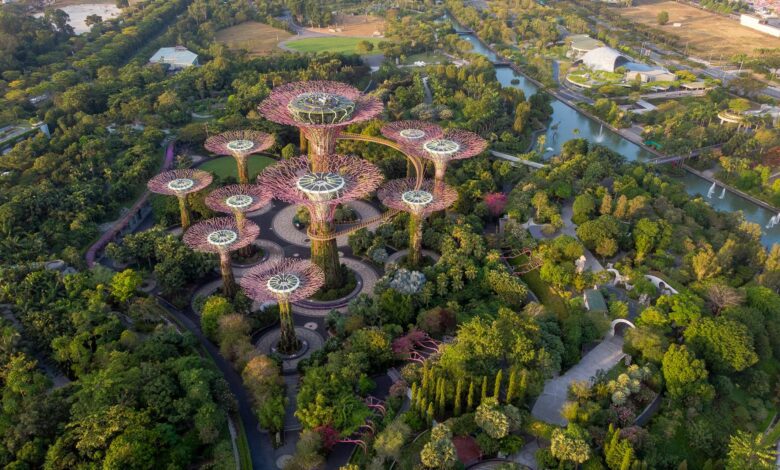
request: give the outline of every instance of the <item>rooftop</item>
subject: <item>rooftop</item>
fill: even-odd
[[[193,53],[183,46],[177,46],[173,47],[165,47],[161,48],[150,58],[149,63],[169,64],[177,66],[190,66],[197,65],[198,58],[197,54]]]
[[[631,61],[617,50],[605,46],[591,50],[582,56],[581,62],[592,70],[598,70],[610,72],[614,72],[619,67],[627,64]]]
[[[584,297],[586,306],[589,311],[603,312],[607,312],[608,310],[606,302],[603,296],[599,290],[595,289],[588,289],[584,291]]]
[[[585,34],[575,34],[567,37],[567,40],[570,41],[571,48],[580,51],[590,51],[597,48],[604,46],[602,42],[591,37]]]

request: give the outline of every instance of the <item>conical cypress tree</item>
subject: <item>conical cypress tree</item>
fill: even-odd
[[[528,385],[528,372],[525,368],[520,372],[520,376],[517,393],[517,400],[522,402],[524,400]]]
[[[621,463],[620,470],[630,470],[631,468],[631,464],[633,456],[633,449],[629,446],[628,446],[625,451],[623,455],[623,458]]]
[[[475,390],[475,388],[473,378],[470,382],[467,398],[467,411],[471,412],[474,408]]]
[[[429,403],[426,414],[426,418],[428,426],[431,426],[433,421],[434,415],[434,410],[433,403]]]
[[[444,379],[440,379],[438,409],[439,415],[443,417],[446,409],[446,396],[445,392],[446,386],[446,382]]]
[[[422,396],[427,396],[428,386],[428,374],[427,363],[424,363],[421,375],[422,377],[421,383],[420,394]]]
[[[419,392],[418,394],[417,382],[413,382],[411,389],[411,408],[414,409],[416,408]]]
[[[498,373],[496,375],[494,385],[493,396],[497,401],[498,403],[500,400],[500,392],[502,383],[503,375],[503,370],[499,369]]]
[[[460,416],[461,412],[461,403],[462,387],[463,383],[461,378],[457,380],[454,398],[453,403],[453,412],[455,417]]]
[[[517,391],[517,373],[515,368],[513,368],[510,373],[506,396],[506,404],[512,404],[514,398]]]
[[[481,393],[481,399],[480,404],[484,403],[487,397],[487,376],[483,376],[482,380]]]

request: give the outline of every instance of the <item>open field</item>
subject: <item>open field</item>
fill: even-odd
[[[698,53],[703,58],[707,59],[710,53],[716,59],[721,53],[726,58],[740,53],[751,54],[757,48],[780,48],[780,40],[743,26],[737,21],[684,4],[672,1],[642,0],[635,3],[633,7],[616,9],[617,12],[626,18],[675,35],[681,38],[682,43],[689,42],[689,49]],[[668,25],[661,26],[657,24],[657,14],[665,10],[669,15]],[[674,27],[673,23],[681,23],[681,27]]]
[[[372,37],[377,32],[384,34],[385,27],[385,23],[383,19],[367,15],[338,15],[333,25],[323,28],[307,28],[307,30],[319,33],[338,36],[351,37]]]
[[[275,28],[263,23],[248,21],[216,32],[216,41],[226,45],[231,49],[243,49],[248,51],[253,55],[262,55],[267,54],[277,49],[277,44],[282,41],[294,36],[285,30]]]
[[[366,40],[374,44],[374,51],[371,53],[379,53],[378,48],[378,44],[383,41],[380,39],[369,39],[346,37],[311,37],[287,42],[285,46],[299,52],[324,52],[347,53],[357,53],[356,47],[359,42]]]
[[[235,160],[231,157],[226,156],[216,158],[208,161],[199,166],[198,169],[210,172],[222,178],[229,177],[237,179],[237,170]],[[252,180],[267,166],[276,162],[274,159],[266,156],[257,155],[255,156],[250,156],[247,160],[248,169],[250,180]]]

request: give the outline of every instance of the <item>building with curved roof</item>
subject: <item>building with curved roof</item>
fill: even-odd
[[[630,59],[620,53],[616,50],[606,46],[596,48],[585,53],[578,62],[580,62],[592,70],[604,71],[609,72],[613,72],[619,67],[630,63]]]

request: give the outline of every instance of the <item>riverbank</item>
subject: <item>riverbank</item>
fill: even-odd
[[[672,156],[663,153],[654,148],[645,145],[641,137],[627,131],[618,129],[584,109],[558,90],[547,86],[538,80],[530,76],[516,64],[504,58],[490,45],[474,34],[469,35],[486,52],[480,52],[494,63],[498,62],[502,65],[496,65],[496,71],[504,67],[509,69],[535,87],[537,91],[547,93],[568,108],[611,131],[616,136],[633,145],[646,154],[658,158],[668,158]],[[776,208],[772,205],[740,190],[730,185],[719,181],[710,176],[705,175],[684,164],[683,169],[693,177],[701,178],[702,183],[707,182],[714,183],[725,188],[733,196],[762,210],[769,212],[766,216],[752,213],[752,221],[762,226],[774,215],[780,213],[780,209]],[[446,14],[457,30],[464,29],[450,11]],[[712,205],[718,210],[734,211],[737,204],[725,204],[729,206],[724,210],[722,200],[719,206]],[[772,235],[764,242],[768,247],[777,241],[776,236]],[[743,213],[755,212],[746,207]]]

